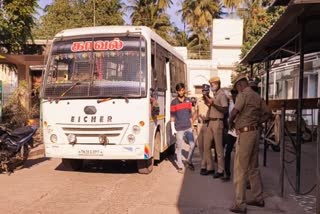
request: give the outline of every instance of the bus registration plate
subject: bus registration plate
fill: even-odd
[[[78,153],[80,157],[81,156],[103,156],[103,152],[100,150],[96,150],[92,149],[94,150],[86,149],[81,149],[81,151],[80,149]]]

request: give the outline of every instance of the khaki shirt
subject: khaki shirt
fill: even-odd
[[[196,113],[198,113],[198,118],[203,122],[204,120],[208,120],[209,118],[208,112],[209,108],[208,105],[206,105],[204,100],[203,97],[200,97],[197,102],[197,106],[196,104],[195,109]]]
[[[226,95],[222,89],[220,89],[214,94],[213,101],[214,99],[214,104],[221,107],[228,107],[228,99]],[[216,109],[214,106],[211,106],[209,112],[209,118],[221,118],[221,120],[224,116],[224,114]]]
[[[256,126],[258,125],[261,118],[264,114],[265,112],[269,112],[270,111],[267,106],[262,100],[258,93],[254,92],[250,87],[246,87],[241,94],[240,92],[236,98],[236,102],[234,108],[238,110],[240,112],[239,113],[236,118],[235,123],[235,128],[238,129],[242,128],[246,126]]]

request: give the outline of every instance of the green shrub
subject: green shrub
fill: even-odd
[[[29,97],[28,94],[28,90],[26,81],[20,81],[18,86],[10,98],[8,103],[3,107],[2,120],[3,125],[7,127],[8,128],[13,129],[24,126],[27,124],[28,119],[33,117],[33,116],[39,112],[39,107],[35,106],[34,106],[28,111],[26,107],[25,108],[26,104],[25,100]]]

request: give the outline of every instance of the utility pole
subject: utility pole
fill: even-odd
[[[95,10],[95,0],[93,2],[93,25],[94,27],[96,23]]]

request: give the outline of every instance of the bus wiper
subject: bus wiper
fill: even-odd
[[[97,102],[98,104],[104,102],[111,100],[113,98],[105,98],[103,99],[98,99]]]
[[[77,82],[76,82],[73,84],[62,93],[56,100],[57,103],[60,99],[61,98],[63,97],[71,90],[76,86],[81,84],[81,82],[79,81]]]
[[[128,103],[129,103],[129,101],[128,97],[122,96],[118,97],[121,98],[125,99],[125,102]]]
[[[104,102],[111,100],[113,99],[111,98],[105,98],[101,99],[98,99],[97,102],[98,104]],[[125,102],[128,103],[129,101],[130,100],[126,97],[122,96],[118,96],[117,98],[121,98],[125,99]]]

